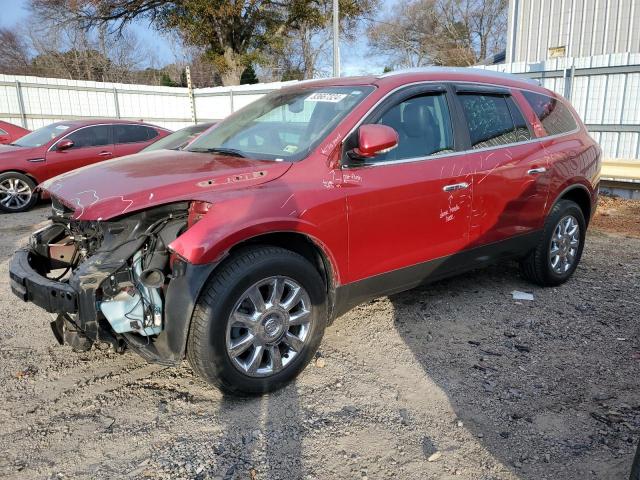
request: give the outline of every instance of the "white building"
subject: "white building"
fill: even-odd
[[[506,54],[506,62],[522,62],[533,63],[556,57],[585,57],[614,53],[640,53],[640,0],[509,0],[509,23]]]

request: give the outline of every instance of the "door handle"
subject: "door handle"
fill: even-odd
[[[535,175],[543,173],[545,173],[547,169],[544,167],[541,167],[537,168],[529,169],[527,172],[528,175]]]
[[[455,183],[451,185],[445,185],[445,186],[441,188],[446,192],[453,192],[457,190],[464,190],[465,188],[469,188],[469,184],[467,182],[463,182],[461,183]]]
[[[112,152],[104,151],[99,153],[99,156],[108,156],[112,155]]]

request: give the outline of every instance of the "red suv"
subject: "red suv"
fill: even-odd
[[[21,298],[59,315],[52,326],[57,337],[81,350],[97,340],[111,343],[118,351],[128,347],[153,362],[177,366],[186,356],[197,374],[226,391],[244,394],[272,391],[294,378],[313,357],[327,324],[356,304],[498,261],[519,259],[525,276],[540,285],[558,285],[570,278],[580,261],[587,226],[596,206],[601,152],[570,105],[550,91],[515,77],[466,69],[429,69],[417,72],[307,82],[266,95],[210,129],[182,150],[143,153],[83,169],[45,182],[43,187],[53,198],[52,224],[33,235],[29,248],[16,252],[10,268],[12,290]]]
[[[171,132],[162,128],[138,122],[106,119],[102,120],[82,120],[57,122],[34,131],[7,145],[0,145],[0,210],[7,212],[19,212],[28,210],[36,203],[38,195],[35,189],[37,184],[45,180],[77,168],[98,162],[138,152],[143,148]]]

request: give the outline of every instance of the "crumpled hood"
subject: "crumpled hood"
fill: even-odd
[[[210,154],[168,150],[160,150],[127,156],[81,168],[53,178],[41,184],[40,188],[74,210],[73,218],[85,220],[106,220],[121,215],[163,204],[180,201],[207,198],[216,192],[255,186],[278,178],[290,168],[291,163],[256,160]]]

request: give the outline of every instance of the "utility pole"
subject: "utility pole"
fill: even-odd
[[[192,122],[197,123],[195,104],[195,100],[193,90],[189,65],[186,65],[185,70],[185,74],[187,82],[188,94],[189,102],[190,102]]]
[[[333,0],[333,77],[340,77],[340,59],[339,36],[339,0]]]

